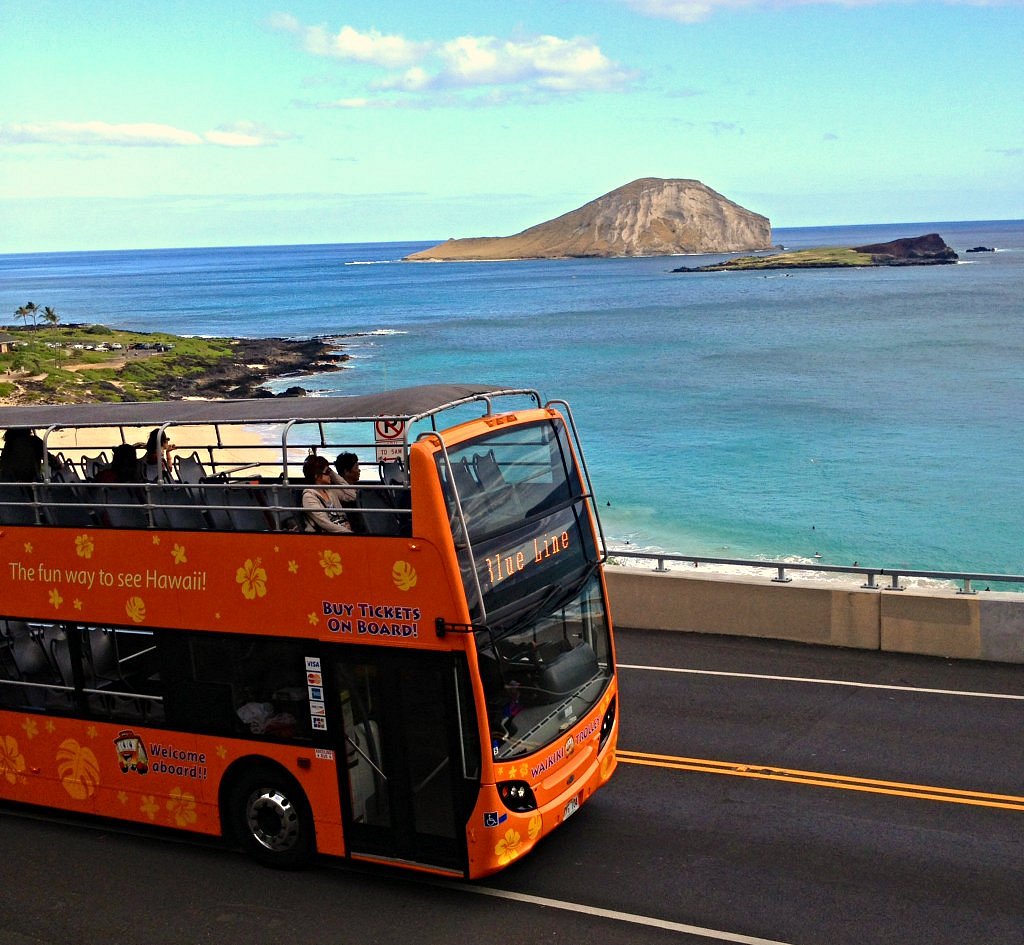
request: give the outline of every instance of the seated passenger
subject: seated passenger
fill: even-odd
[[[45,452],[43,441],[29,428],[13,428],[6,431],[3,448],[0,452],[0,480],[8,482],[32,482],[42,479],[42,466]]]
[[[170,454],[176,446],[169,441],[166,433],[157,428],[152,431],[146,443],[146,451],[140,466],[141,480],[147,482],[171,482],[171,473]]]
[[[98,472],[95,477],[95,482],[110,483],[129,483],[141,481],[140,466],[135,445],[123,443],[113,448],[111,464]]]
[[[308,487],[303,490],[302,503],[306,519],[306,531],[317,531],[336,534],[351,534],[353,530],[342,507],[343,493],[351,491],[327,488],[335,482],[335,474],[326,458],[316,455],[310,455],[303,464],[303,474]]]
[[[354,486],[360,480],[360,467],[357,455],[349,452],[342,452],[336,459],[334,465],[338,475],[333,479],[338,485],[345,484]],[[346,507],[355,506],[357,497],[355,491],[351,489],[344,489],[339,492],[341,503]]]

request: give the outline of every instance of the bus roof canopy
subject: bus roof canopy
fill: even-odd
[[[172,423],[246,423],[299,421],[322,422],[383,418],[415,421],[461,404],[476,401],[489,404],[492,398],[518,395],[532,397],[540,407],[540,396],[533,390],[502,388],[476,384],[437,384],[417,386],[353,397],[276,397],[230,400],[187,400],[156,402],[129,402],[59,405],[32,405],[0,408],[0,428],[28,427],[32,428],[108,426],[156,426]]]

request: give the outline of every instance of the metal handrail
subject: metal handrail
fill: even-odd
[[[971,595],[978,592],[973,586],[974,582],[1024,585],[1024,575],[993,574],[980,572],[939,571],[899,568],[874,568],[808,563],[783,562],[772,560],[721,558],[658,552],[623,550],[609,550],[609,563],[614,563],[614,558],[629,558],[641,560],[653,560],[657,562],[656,572],[667,573],[665,561],[699,564],[725,565],[757,569],[775,570],[777,574],[771,581],[775,583],[790,583],[793,579],[787,576],[786,571],[820,572],[861,575],[867,578],[861,588],[873,590],[903,591],[906,587],[900,583],[900,578],[917,578],[958,581],[962,584],[957,593]],[[876,577],[886,577],[890,579],[888,586],[876,583]]]

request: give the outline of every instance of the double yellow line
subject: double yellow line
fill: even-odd
[[[949,803],[1024,811],[1024,797],[938,787],[760,765],[736,763],[638,752],[619,749],[616,754],[621,763],[686,771],[779,781],[810,786],[896,796]]]

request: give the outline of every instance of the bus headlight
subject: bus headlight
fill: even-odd
[[[533,792],[528,783],[523,781],[506,781],[496,784],[499,796],[506,807],[510,810],[517,813],[523,813],[535,810],[537,805]]]
[[[613,697],[602,720],[599,739],[599,752],[603,749],[610,735],[614,728],[616,713],[616,705],[617,699]]]

